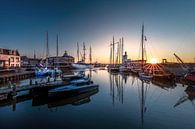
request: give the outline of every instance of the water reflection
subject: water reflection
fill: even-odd
[[[195,88],[193,87],[188,86],[185,90],[185,94],[180,98],[179,99],[174,106],[174,108],[182,104],[187,101],[190,101],[194,109],[195,109],[195,103],[194,105],[195,95]]]
[[[126,83],[126,80],[124,79],[128,78],[120,75],[121,74],[109,74],[110,88],[110,94],[112,98],[112,102],[114,106],[115,102],[115,100],[117,100],[123,104],[123,91],[124,93],[123,89],[124,90],[123,86],[124,80]]]
[[[67,105],[68,104],[76,105],[80,105],[91,102],[90,97],[98,93],[99,90],[97,89],[90,90],[90,91],[79,94],[77,94],[73,96],[62,96],[55,99],[51,97],[48,97],[48,92],[44,90],[39,90],[33,89],[31,90],[30,90],[18,92],[16,96],[12,97],[5,97],[8,99],[0,99],[0,108],[3,107],[8,106],[12,106],[12,111],[16,111],[17,104],[27,101],[32,101],[32,106],[38,106],[47,105],[49,109],[50,108]],[[69,75],[80,74],[86,76],[86,72],[89,78],[92,78],[92,72],[97,72],[90,69],[86,71],[84,70],[69,71],[69,72],[65,73]],[[47,82],[47,77],[42,77],[44,78],[33,78],[33,83],[36,81],[40,83]],[[16,86],[29,84],[29,81],[31,79],[29,79],[27,80],[26,80],[15,82]],[[4,85],[4,87],[7,87],[7,85]]]
[[[48,105],[48,108],[56,107],[65,105],[69,104],[76,105],[80,105],[91,102],[90,101],[90,97],[98,93],[98,89],[97,89],[81,94],[79,94],[75,96],[69,96],[71,97],[64,96],[63,98],[63,96],[57,99],[49,98],[46,96],[42,95],[40,96],[35,93],[32,93],[32,91],[29,91],[24,94],[18,93],[20,94],[15,97],[4,100],[0,100],[0,107],[8,106],[12,106],[12,111],[16,111],[16,105],[23,102],[30,100],[32,100],[32,106],[37,106]]]
[[[177,86],[175,80],[174,79],[166,80],[159,80],[153,79],[152,82],[154,85],[155,86],[157,86],[165,90],[168,90],[169,88],[173,89]]]
[[[100,129],[104,128],[109,129],[119,128],[126,129],[131,128],[138,129],[142,128],[149,129],[153,128],[164,129],[170,129],[174,128],[181,129],[185,128],[192,129],[195,125],[192,120],[195,119],[194,110],[191,108],[195,99],[195,89],[186,86],[179,83],[174,80],[166,81],[168,80],[155,80],[147,81],[141,80],[136,76],[129,74],[123,74],[119,73],[111,74],[104,70],[89,70],[85,71],[75,71],[72,73],[81,72],[87,76],[91,77],[93,81],[99,85],[99,89],[75,96],[68,97],[63,97],[56,99],[49,98],[46,96],[41,96],[32,91],[18,95],[16,98],[4,101],[0,101],[0,112],[5,116],[9,115],[14,118],[20,118],[20,112],[24,113],[24,120],[30,113],[35,114],[35,116],[31,116],[34,120],[38,116],[42,119],[48,119],[45,123],[46,128],[64,128],[64,125],[74,128],[73,123],[81,128],[92,128],[94,127]],[[4,123],[10,122],[10,123],[16,126],[15,119],[11,122],[9,116],[1,122]],[[33,128],[37,128],[41,125],[32,124],[32,121],[28,122],[33,125]],[[51,113],[56,109],[63,109],[55,113]],[[15,113],[10,113],[11,110],[6,109],[11,107]],[[179,105],[181,110],[176,110]],[[52,122],[52,125],[48,126],[46,125]],[[71,123],[73,118],[75,121]],[[185,108],[180,105],[185,105]],[[29,110],[24,110],[22,109],[31,109]],[[7,113],[3,112],[7,110]],[[45,112],[47,115],[43,115]],[[42,110],[37,110],[37,108]]]
[[[75,96],[68,97],[66,96],[58,98],[57,99],[45,97],[34,97],[32,100],[32,106],[39,106],[47,104],[48,106],[48,108],[50,108],[62,106],[69,104],[76,105],[81,105],[87,103],[91,102],[90,101],[90,97],[96,94],[97,92],[98,94],[98,89],[94,89],[96,90],[92,90],[92,91],[81,94],[79,94]]]
[[[144,114],[145,114],[147,109],[146,104],[146,102],[147,94],[150,82],[142,80],[141,81],[141,86],[138,86],[139,96],[140,106],[141,120],[142,127],[144,123]]]

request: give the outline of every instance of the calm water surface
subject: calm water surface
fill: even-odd
[[[195,91],[190,90],[189,93],[185,91],[187,87],[180,84],[175,84],[167,82],[166,83],[158,82],[143,82],[136,77],[132,76],[133,75],[127,76],[118,74],[114,75],[110,75],[106,70],[100,70],[92,73],[92,80],[99,85],[99,90],[94,92],[67,99],[62,99],[58,101],[50,102],[37,98],[33,99],[27,96],[26,99],[22,99],[19,101],[12,101],[11,103],[5,104],[0,106],[0,129],[13,129],[17,128],[36,129],[104,129],[141,129],[139,128],[148,129],[195,129],[195,106],[192,101],[195,97]],[[24,84],[30,80],[26,80],[19,83]]]

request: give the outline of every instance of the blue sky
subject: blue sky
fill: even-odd
[[[195,14],[194,16],[195,8],[195,1],[191,0],[112,0],[0,0],[0,47],[3,47],[15,49],[19,49],[21,54],[32,55],[35,48],[38,56],[42,56],[45,52],[45,32],[48,31],[49,35],[50,55],[55,55],[55,50],[56,34],[59,34],[60,38],[60,54],[63,54],[64,50],[67,50],[71,55],[76,56],[76,42],[82,43],[83,41],[86,42],[87,47],[92,46],[94,60],[102,62],[108,61],[109,55],[109,43],[113,35],[118,39],[123,36],[125,40],[125,49],[128,53],[130,59],[138,59],[141,33],[141,25],[144,21],[145,27],[145,34],[148,38],[147,45],[148,47],[147,52],[149,57],[166,58],[170,60],[174,59],[173,53],[176,52],[179,56],[187,61],[193,61],[195,48]]]

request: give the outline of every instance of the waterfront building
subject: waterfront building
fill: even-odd
[[[54,67],[63,68],[61,69],[66,68],[70,68],[72,63],[74,63],[75,60],[73,56],[68,55],[67,51],[65,51],[63,55],[64,56],[57,56],[49,57],[48,60],[49,66]]]
[[[20,61],[20,55],[18,51],[19,50],[15,50],[0,48],[0,69],[16,68],[20,67],[21,66]]]
[[[29,58],[26,56],[21,56],[21,67],[26,68],[33,68],[39,66],[39,65],[41,61],[42,60],[35,57],[33,58]]]

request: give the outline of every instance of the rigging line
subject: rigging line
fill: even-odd
[[[146,43],[146,47],[148,50],[151,57],[153,57],[152,49],[149,47],[149,43]]]

